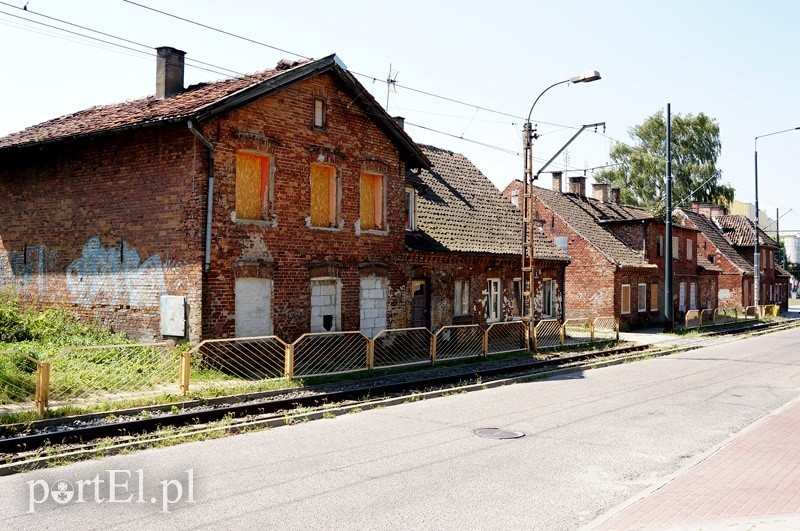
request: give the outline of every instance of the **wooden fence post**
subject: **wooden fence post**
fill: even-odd
[[[191,353],[188,351],[180,353],[180,370],[179,383],[181,391],[184,395],[189,391],[190,377],[190,369]]]
[[[36,375],[35,404],[40,415],[43,415],[48,406],[49,396],[50,376],[51,362],[38,362],[37,366]]]
[[[483,338],[483,357],[486,358],[488,357],[489,339],[489,331],[493,325],[491,325],[484,331]]]
[[[374,339],[369,339],[367,346],[367,369],[371,372],[374,368],[374,345],[375,347]]]
[[[436,358],[437,338],[437,334],[432,334],[431,336],[430,351],[431,365],[433,366],[435,363]]]
[[[294,366],[294,344],[292,343],[290,344],[286,344],[285,351],[285,374],[286,378],[291,379],[293,378]]]

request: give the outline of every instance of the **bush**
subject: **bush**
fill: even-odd
[[[30,340],[32,337],[31,332],[26,323],[25,317],[23,313],[19,308],[17,302],[8,295],[0,294],[0,342],[16,342]]]

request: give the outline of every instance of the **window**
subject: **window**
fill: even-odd
[[[673,259],[678,260],[680,255],[679,250],[679,238],[677,237],[672,237],[672,245]]]
[[[544,279],[542,282],[542,318],[552,317],[554,313],[553,304],[553,281],[549,279]]]
[[[656,282],[650,285],[650,311],[659,311],[659,306],[658,302],[659,298],[659,286]]]
[[[487,321],[490,322],[499,321],[502,316],[502,303],[501,280],[497,278],[491,278],[487,280]]]
[[[360,226],[362,230],[380,230],[384,228],[384,198],[383,175],[371,173],[362,173],[360,177]]]
[[[518,317],[522,315],[522,278],[513,278],[513,293],[515,302],[514,315]]]
[[[515,207],[519,207],[519,191],[517,190],[512,190],[510,196],[511,202]]]
[[[679,311],[686,311],[686,284],[682,281],[679,286]]]
[[[629,314],[631,310],[631,290],[630,285],[626,284],[621,285],[621,314]]]
[[[310,331],[314,332],[337,331],[341,330],[341,283],[338,278],[321,277],[311,279],[311,322]]]
[[[697,285],[694,281],[690,285],[690,310],[698,310],[697,293]]]
[[[692,240],[688,239],[686,239],[686,257],[687,261],[692,261],[693,257],[693,244]]]
[[[319,129],[324,129],[326,125],[326,115],[325,102],[321,99],[315,99],[314,106],[313,127]]]
[[[454,315],[459,316],[470,315],[471,313],[470,309],[469,280],[461,279],[456,279],[454,285],[455,289],[454,300]]]
[[[647,285],[641,282],[638,286],[638,312],[647,312],[647,303],[646,299],[647,295]]]
[[[360,331],[369,338],[373,337],[383,330],[387,328],[387,281],[386,277],[374,275],[363,276],[360,280]]]
[[[415,215],[415,199],[416,195],[413,188],[405,188],[405,230],[416,230]]]
[[[272,280],[259,278],[236,278],[235,283],[234,302],[235,310],[235,337],[250,337],[267,336],[273,334],[273,326],[271,315]]]
[[[664,244],[663,236],[659,235],[656,243],[657,249],[656,248],[656,253],[658,257],[662,257],[664,254],[663,244]]]
[[[321,164],[311,164],[311,217],[310,215],[311,226],[318,227],[336,227],[338,224],[338,193],[337,172],[335,167]]]
[[[243,151],[238,151],[236,155],[236,219],[259,220],[268,219],[269,207],[270,173],[270,155]]]
[[[773,302],[773,285],[769,285],[768,301],[771,302]]]

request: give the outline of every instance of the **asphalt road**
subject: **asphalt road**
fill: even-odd
[[[679,354],[500,388],[450,396],[243,435],[120,456],[0,478],[0,529],[186,529],[190,528],[355,529],[575,529],[654,484],[747,425],[800,395],[800,327],[795,329]],[[495,440],[475,436],[473,429],[495,427],[524,432],[524,438]]]

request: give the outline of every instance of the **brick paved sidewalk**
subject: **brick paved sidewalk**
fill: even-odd
[[[800,529],[800,401],[796,400],[787,406],[749,428],[703,460],[654,491],[630,505],[611,518],[593,528],[604,529]]]

